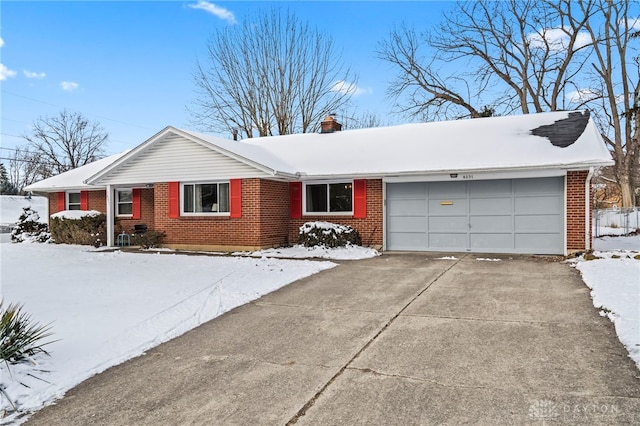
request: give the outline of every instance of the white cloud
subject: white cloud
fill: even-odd
[[[66,81],[62,81],[60,84],[61,88],[66,91],[72,91],[76,90],[79,86],[79,84],[75,82]]]
[[[579,89],[568,93],[564,96],[568,101],[578,103],[587,101],[598,98],[602,95],[595,90],[586,88],[587,89]]]
[[[8,78],[13,77],[16,75],[16,71],[8,69],[5,65],[0,63],[0,81],[6,80]]]
[[[545,48],[545,39],[548,44],[550,50],[555,51],[566,50],[569,44],[569,35],[561,28],[546,28],[534,33],[527,35],[527,39],[533,48]],[[579,32],[576,37],[573,48],[575,50],[585,46],[591,43],[591,38],[589,34],[585,32]]]
[[[23,70],[23,73],[26,78],[33,79],[42,79],[46,77],[46,73],[42,72],[38,73],[39,72],[32,72],[27,70]]]
[[[635,17],[637,18],[626,18],[626,24],[629,29],[634,30],[640,30],[640,17]],[[620,21],[620,25],[622,26],[624,25],[624,21]]]
[[[358,86],[354,83],[349,83],[343,80],[339,80],[333,85],[330,90],[335,92],[339,92],[345,94],[350,94],[354,96],[360,96],[364,94],[369,94],[374,91],[370,88],[363,88]]]
[[[226,21],[231,24],[235,24],[236,20],[234,14],[228,10],[224,8],[215,5],[204,0],[200,0],[195,4],[189,4],[188,7],[194,9],[198,9],[203,10],[217,17]]]
[[[4,41],[2,37],[0,37],[0,47],[4,46]]]

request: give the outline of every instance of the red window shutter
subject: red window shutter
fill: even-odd
[[[290,218],[302,218],[302,182],[290,182]]]
[[[242,179],[230,179],[230,218],[242,218]]]
[[[179,182],[168,182],[168,210],[169,218],[180,218],[180,186]]]
[[[88,191],[81,191],[80,194],[80,198],[81,210],[85,211],[89,210],[88,203]]]
[[[141,217],[141,196],[140,189],[138,189],[134,188],[133,190],[132,188],[132,219],[140,219]]]
[[[66,208],[66,193],[64,192],[58,192],[57,195],[57,211],[64,211]]]
[[[354,180],[353,185],[353,204],[354,218],[366,218],[366,180],[362,179],[360,180]]]

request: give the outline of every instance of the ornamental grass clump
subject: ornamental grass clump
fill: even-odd
[[[12,303],[5,307],[4,301],[0,300],[0,360],[8,364],[17,364],[29,361],[35,355],[41,353],[46,355],[50,354],[42,347],[53,342],[49,341],[43,343],[43,340],[51,336],[52,334],[50,325],[41,325],[33,321],[32,316],[22,311],[23,305],[16,303]]]

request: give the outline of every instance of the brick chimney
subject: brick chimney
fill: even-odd
[[[331,133],[342,130],[342,125],[338,122],[337,122],[333,116],[329,115],[321,122],[321,133]]]

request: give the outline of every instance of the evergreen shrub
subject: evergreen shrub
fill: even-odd
[[[51,235],[56,243],[67,244],[92,245],[95,247],[106,245],[106,214],[88,210],[85,214],[77,218],[71,218],[62,216],[52,215],[50,225]]]
[[[323,246],[331,248],[342,247],[348,245],[361,245],[362,241],[358,231],[347,225],[342,225],[326,222],[308,222],[300,227],[300,231],[298,237],[298,243],[306,247]]]

